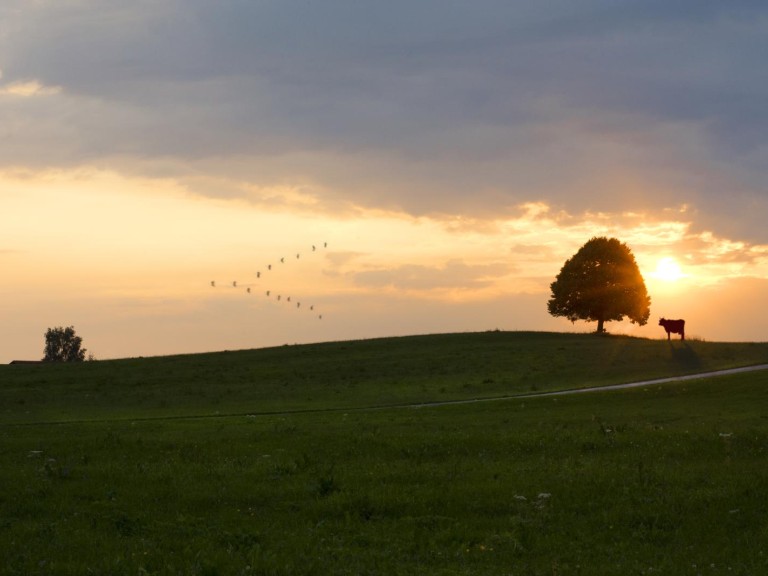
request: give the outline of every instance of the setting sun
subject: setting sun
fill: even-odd
[[[655,271],[654,276],[659,279],[668,282],[674,282],[680,280],[684,275],[679,265],[675,259],[671,257],[664,257],[659,260]]]

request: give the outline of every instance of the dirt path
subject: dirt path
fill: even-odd
[[[555,391],[543,392],[537,392],[526,394],[473,399],[424,403],[409,406],[415,408],[446,405],[467,404],[479,402],[483,402],[557,396],[625,389],[650,386],[684,381],[701,379],[735,374],[763,370],[768,370],[768,364],[750,366],[701,373],[649,380],[620,384]]]
[[[694,374],[672,377],[643,381],[621,384],[560,391],[536,393],[517,397],[530,397],[574,394],[601,391],[633,388],[675,382],[700,379],[763,370],[768,369],[768,364],[763,364],[759,365]]]

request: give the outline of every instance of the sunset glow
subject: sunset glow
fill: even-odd
[[[594,330],[594,326],[551,317],[546,311],[549,287],[565,261],[593,236],[617,237],[632,249],[652,299],[649,325],[608,323],[609,332],[661,338],[655,317],[686,318],[692,334],[711,340],[768,340],[768,312],[751,304],[768,296],[767,132],[758,114],[746,122],[744,110],[761,110],[764,93],[751,72],[761,65],[756,47],[766,42],[762,7],[749,14],[721,6],[689,20],[633,6],[631,18],[617,18],[612,8],[586,0],[577,11],[551,9],[537,3],[425,4],[417,11],[383,3],[343,8],[335,4],[197,2],[187,7],[130,3],[118,7],[86,0],[76,6],[19,2],[0,12],[0,120],[6,145],[0,148],[0,319],[0,362],[40,356],[46,327],[74,325],[96,358],[193,352],[420,333],[486,330]],[[322,322],[295,305],[297,297],[323,310]],[[708,72],[713,51],[731,65]]]
[[[670,257],[664,257],[659,260],[654,274],[655,277],[666,282],[675,282],[684,277],[680,266],[674,258]]]
[[[304,341],[316,341],[438,331],[508,329],[588,330],[590,326],[573,326],[545,315],[548,286],[563,263],[593,234],[616,236],[628,243],[644,270],[653,306],[660,314],[693,315],[712,297],[711,291],[672,289],[693,273],[703,281],[720,279],[723,295],[738,285],[721,284],[726,275],[768,277],[768,262],[764,248],[736,244],[711,233],[697,234],[682,217],[656,219],[650,214],[569,214],[542,203],[520,205],[515,216],[480,221],[437,217],[414,217],[398,212],[358,210],[354,218],[286,209],[280,205],[271,211],[250,202],[214,199],[188,193],[178,181],[127,178],[111,172],[84,170],[29,174],[6,172],[0,179],[5,194],[2,232],[21,248],[0,253],[6,272],[4,295],[16,303],[5,315],[26,343],[10,353],[17,357],[29,348],[35,354],[40,330],[51,324],[74,324],[91,337],[90,350],[99,357],[208,350],[214,337],[224,349]],[[652,323],[644,328],[614,323],[611,331],[658,337]],[[688,250],[687,271],[667,251],[675,247]],[[119,333],[108,332],[115,325],[123,326]],[[304,301],[303,311],[294,304]]]

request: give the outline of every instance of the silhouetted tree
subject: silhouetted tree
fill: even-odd
[[[86,349],[81,348],[82,342],[82,338],[75,335],[75,329],[71,326],[66,328],[60,327],[52,328],[48,328],[45,334],[45,348],[43,361],[58,362],[82,362],[85,357]]]
[[[650,299],[642,276],[630,248],[616,238],[596,237],[588,241],[576,254],[566,261],[556,279],[551,285],[551,297],[548,303],[548,312],[554,316],[564,316],[572,322],[577,320],[598,321],[597,332],[603,333],[605,321],[622,321],[625,316],[641,326],[646,324],[650,314]]]

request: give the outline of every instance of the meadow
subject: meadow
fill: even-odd
[[[0,366],[0,574],[39,574],[765,574],[768,567],[768,372],[764,371],[620,391],[542,398],[513,398],[516,394],[623,382],[768,362],[768,345],[657,341],[592,335],[493,332],[336,343],[200,355],[96,362],[74,366]],[[457,405],[405,407],[409,404],[483,397],[506,398],[498,401]]]

